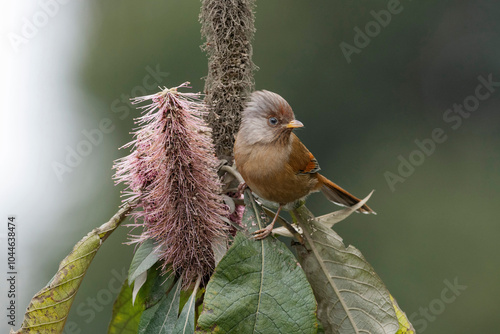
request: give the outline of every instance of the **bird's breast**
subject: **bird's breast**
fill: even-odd
[[[315,187],[318,181],[315,174],[310,174],[306,175],[300,174],[293,170],[289,163],[290,149],[287,147],[277,147],[273,145],[250,145],[246,147],[238,144],[238,140],[235,146],[235,161],[238,170],[251,190],[264,199],[282,204],[293,202],[309,194]]]

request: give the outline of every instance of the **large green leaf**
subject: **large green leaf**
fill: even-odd
[[[106,223],[95,229],[75,245],[72,251],[61,263],[58,271],[46,287],[35,295],[27,309],[21,328],[16,332],[11,331],[11,333],[62,333],[68,314],[77,292],[85,274],[92,260],[102,244],[107,238],[120,224],[124,219],[127,213],[132,209],[131,205],[126,204]]]
[[[299,260],[311,284],[318,303],[318,317],[326,333],[382,333],[393,334],[397,332],[400,326],[388,291],[369,263],[365,259],[359,250],[351,246],[345,247],[341,238],[329,228],[318,222],[304,205],[294,210],[294,217],[303,231],[305,245],[296,246]]]
[[[179,309],[180,295],[182,283],[180,278],[175,285],[168,294],[160,303],[154,314],[149,321],[144,333],[149,334],[165,334],[172,333],[175,327],[178,316]]]
[[[315,313],[316,309],[316,303],[310,286],[303,272],[292,253],[283,243],[272,237],[257,241],[249,238],[247,234],[238,232],[233,244],[216,268],[212,277],[206,288],[203,311],[198,320],[198,327],[201,332],[235,333],[316,333],[317,325]],[[246,191],[245,201],[246,207],[243,218],[243,222],[250,233],[263,227],[261,220],[267,217],[261,208],[250,200]]]

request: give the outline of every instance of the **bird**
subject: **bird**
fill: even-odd
[[[320,167],[317,160],[301,141],[293,131],[304,126],[300,121],[296,120],[292,108],[284,98],[273,92],[265,90],[253,92],[243,110],[240,127],[235,139],[233,151],[236,168],[244,180],[243,187],[247,187],[261,198],[280,204],[272,222],[268,226],[253,233],[253,239],[260,240],[266,238],[271,232],[283,206],[305,197],[311,193],[321,191],[329,201],[341,206],[351,207],[361,200],[319,173]],[[375,214],[373,210],[365,204],[356,211]]]

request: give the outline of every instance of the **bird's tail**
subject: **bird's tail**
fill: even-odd
[[[341,206],[345,206],[349,207],[358,203],[360,199],[351,194],[322,175],[318,174],[318,180],[321,185],[320,189],[327,199],[336,204]],[[359,209],[356,211],[363,213],[371,213],[376,214],[372,209],[365,204]]]

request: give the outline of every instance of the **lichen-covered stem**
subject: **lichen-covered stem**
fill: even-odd
[[[202,35],[205,40],[203,47],[208,56],[208,72],[205,84],[205,101],[210,109],[206,119],[211,128],[217,156],[221,159],[232,161],[234,138],[238,130],[246,96],[254,89],[253,71],[257,68],[252,61],[252,47],[251,43],[255,31],[253,10],[255,6],[255,0],[202,0],[200,19],[202,26]]]

